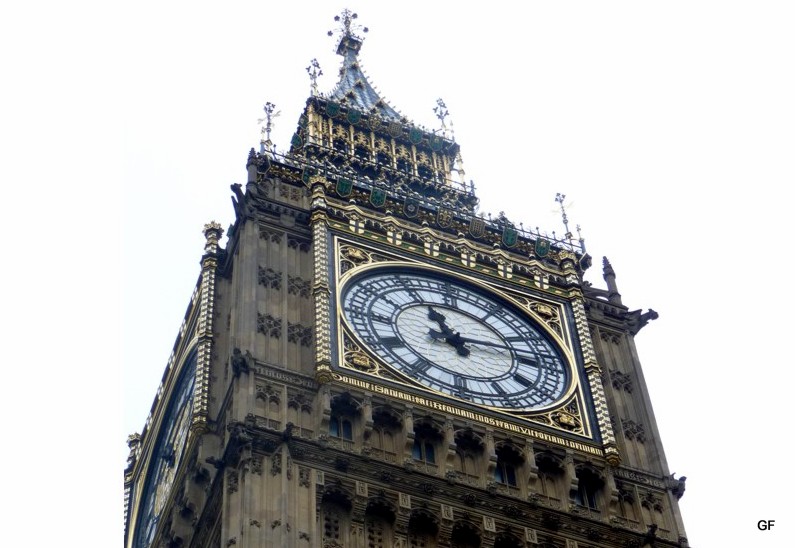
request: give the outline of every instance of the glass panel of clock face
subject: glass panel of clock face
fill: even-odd
[[[570,373],[559,349],[528,316],[512,307],[484,288],[420,270],[381,269],[352,279],[343,287],[341,305],[344,318],[365,345],[386,363],[407,377],[441,392],[486,406],[527,410],[549,406],[559,400],[566,392],[570,382]]]

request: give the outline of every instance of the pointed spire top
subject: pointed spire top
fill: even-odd
[[[603,256],[603,272],[605,276],[611,275],[615,275],[615,273],[612,266],[610,262],[606,256]]]
[[[332,36],[336,33],[340,34],[336,52],[344,58],[339,74],[339,80],[334,90],[328,94],[324,94],[325,98],[337,101],[349,108],[353,108],[365,114],[378,116],[383,120],[391,122],[404,122],[404,117],[386,102],[369,82],[361,66],[358,55],[363,39],[355,33],[359,32],[366,33],[369,29],[356,23],[358,15],[346,9],[334,19],[340,24],[336,31],[329,31],[327,35]]]

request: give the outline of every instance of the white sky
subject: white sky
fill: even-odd
[[[438,96],[447,103],[469,177],[475,181],[483,213],[504,211],[513,221],[563,233],[554,193],[567,194],[571,224],[580,224],[595,265],[587,278],[602,288],[600,257],[607,255],[616,270],[620,292],[629,308],[653,308],[661,314],[636,339],[672,473],[689,477],[681,506],[691,546],[784,546],[794,531],[795,505],[789,486],[792,365],[790,312],[795,304],[789,284],[791,224],[789,215],[795,141],[794,13],[787,2],[547,2],[470,4],[411,0],[390,4],[360,1],[347,4],[370,29],[359,59],[388,102],[417,123],[436,128],[432,109]],[[0,10],[0,142],[3,194],[0,209],[7,233],[1,284],[6,289],[2,318],[6,380],[1,385],[6,431],[0,463],[9,478],[4,497],[19,510],[0,516],[0,530],[15,539],[57,539],[79,534],[83,547],[120,542],[122,515],[121,489],[127,434],[142,429],[198,275],[203,223],[217,219],[225,228],[233,221],[229,184],[244,181],[247,151],[258,146],[263,103],[272,100],[280,111],[273,139],[285,150],[310,88],[305,68],[315,56],[325,73],[319,82],[322,92],[333,88],[340,61],[326,32],[344,5],[324,2],[140,2],[33,3]],[[759,519],[777,519],[773,532],[757,531]]]

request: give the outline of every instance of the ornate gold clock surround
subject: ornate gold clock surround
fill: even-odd
[[[439,409],[505,429],[543,438],[543,433],[529,426],[539,425],[568,436],[573,435],[587,443],[596,441],[591,419],[584,411],[585,395],[574,349],[575,339],[571,334],[573,327],[566,316],[563,303],[525,292],[518,292],[485,280],[461,273],[452,274],[449,267],[378,249],[336,235],[332,237],[336,285],[335,298],[339,304],[341,291],[347,281],[367,270],[398,266],[425,270],[460,279],[493,292],[512,302],[546,331],[563,351],[571,371],[571,382],[563,397],[546,409],[534,412],[513,412],[509,410],[476,405],[416,383],[411,383],[393,371],[367,349],[365,344],[350,330],[339,311],[335,314],[336,342],[341,355],[333,379],[379,393],[383,393],[434,409]],[[552,441],[567,445],[562,438],[555,436]],[[593,453],[602,454],[595,448],[589,448]],[[577,448],[583,449],[583,444],[577,444]]]

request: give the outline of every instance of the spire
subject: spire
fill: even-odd
[[[616,281],[616,275],[614,270],[607,257],[603,257],[603,277],[608,287],[608,301],[615,304],[622,304],[620,293],[618,291]]]
[[[340,24],[337,30],[340,34],[336,52],[343,57],[343,63],[340,69],[340,76],[336,88],[325,97],[334,100],[356,109],[365,114],[378,114],[383,120],[399,122],[404,118],[383,99],[369,82],[360,65],[358,54],[364,39],[353,32],[360,30],[365,34],[369,29],[356,23],[358,15],[346,9],[334,19]],[[329,36],[335,35],[335,31],[328,31]]]

